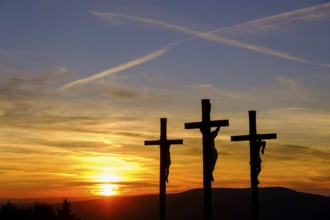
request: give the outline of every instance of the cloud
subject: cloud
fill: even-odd
[[[272,146],[267,149],[267,151],[269,151],[272,158],[275,159],[288,161],[297,159],[298,158],[303,161],[309,158],[315,158],[313,159],[319,158],[321,162],[322,161],[326,162],[326,161],[330,162],[330,151],[323,150],[315,148],[316,147],[313,148],[305,146],[295,145],[280,145],[276,146]]]
[[[68,83],[59,88],[60,91],[66,90],[74,86],[81,85],[85,84],[91,81],[116,73],[133,67],[144,63],[152,60],[164,54],[168,51],[168,50],[169,49],[164,47],[145,55],[138,58],[119,65],[103,71],[92,75],[85,78]]]
[[[279,170],[286,169],[289,173],[292,172],[292,176],[298,176],[302,174],[304,178],[304,181],[310,181],[314,182],[317,178],[319,183],[323,182],[324,183],[329,182],[328,165],[330,161],[330,151],[326,149],[320,148],[316,146],[308,147],[306,146],[292,145],[271,145],[267,148],[264,156],[265,160],[265,165],[271,169],[277,169]],[[313,169],[316,165],[319,169]],[[278,167],[275,165],[278,164]]]
[[[299,82],[300,81],[306,78],[310,78],[316,75],[314,74],[310,75],[302,76],[294,78],[290,78],[283,76],[276,76],[275,79],[277,82],[273,84],[266,86],[250,91],[243,93],[246,95],[250,95],[255,93],[259,93],[263,91],[273,89],[277,89],[284,86],[288,87],[296,91],[298,86]],[[297,95],[296,93],[295,95]]]
[[[313,146],[316,142],[318,147],[328,147],[329,143],[329,136],[330,112],[323,110],[292,107],[287,108],[282,108],[274,109],[266,113],[267,118],[263,119],[263,123],[271,127],[277,128],[279,137],[279,140],[286,142],[298,144],[303,144]]]
[[[314,73],[303,74],[302,72],[299,77],[294,77],[286,76],[282,74],[274,77],[274,82],[267,85],[262,86],[246,91],[240,93],[239,96],[248,98],[252,101],[259,103],[263,103],[270,106],[274,106],[275,105],[292,107],[295,106],[304,106],[308,108],[317,109],[329,109],[329,103],[323,101],[329,99],[329,90],[330,80],[328,72],[322,73],[312,72]]]
[[[330,68],[330,64],[326,63],[317,63],[318,65],[328,68]]]
[[[52,90],[64,77],[67,74],[68,70],[64,68],[58,68],[52,73],[33,75],[34,76],[23,74],[19,76],[8,74],[1,80],[0,85],[0,97],[2,101],[0,105],[0,115],[10,115],[19,114],[21,115],[39,112],[40,113],[54,105],[53,101],[58,100],[60,97],[55,93]]]
[[[171,47],[184,42],[192,39],[196,37],[211,41],[225,44],[254,51],[256,52],[273,56],[288,60],[305,63],[312,63],[317,65],[321,65],[321,64],[310,61],[302,57],[296,56],[291,55],[283,52],[266,47],[247,43],[227,38],[214,34],[214,32],[219,31],[219,29],[208,32],[202,32],[193,30],[189,28],[169,23],[157,20],[138,17],[114,13],[104,13],[92,11],[90,13],[94,15],[103,19],[107,19],[107,18],[111,20],[115,18],[122,18],[129,19],[141,22],[158,26],[174,30],[191,35],[191,37],[178,41],[172,43],[167,45],[167,47]],[[231,28],[230,27],[226,28],[222,28],[222,32],[223,31]],[[327,66],[327,64],[322,64],[322,66]]]
[[[103,96],[113,98],[119,100],[125,101],[126,100],[131,100],[146,101],[144,102],[151,101],[166,102],[170,102],[172,101],[172,97],[166,95],[160,94],[157,93],[159,92],[152,92],[152,88],[149,86],[141,85],[135,86],[130,84],[130,82],[127,82],[127,84],[119,84],[111,83],[107,86],[100,84],[99,83],[100,87],[90,89],[90,88],[87,89],[89,93],[93,93],[100,94]]]
[[[256,99],[256,98],[250,95],[247,95],[250,93],[244,92],[245,93],[234,92],[229,90],[225,90],[221,88],[219,88],[212,84],[194,84],[187,87],[194,90],[189,93],[198,91],[198,95],[202,97],[217,98],[221,97],[221,101],[228,100],[234,100],[242,102],[250,102],[248,103],[255,102],[260,102],[260,99]],[[269,87],[265,88],[267,87],[256,90],[256,92],[260,90],[266,89]],[[252,93],[254,92],[249,92]]]

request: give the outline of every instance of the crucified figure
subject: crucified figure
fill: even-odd
[[[165,145],[166,149],[166,153],[165,168],[165,176],[166,182],[168,182],[169,170],[170,164],[171,166],[170,150],[170,144],[168,143]]]
[[[264,151],[266,146],[266,142],[261,140],[262,139],[258,139],[257,142],[257,157],[256,166],[257,174],[256,179],[257,177],[257,181],[258,185],[259,183],[258,177],[261,171],[261,164],[262,162],[260,153],[263,154],[264,154]]]
[[[216,163],[216,162],[218,158],[218,154],[217,150],[215,146],[215,139],[217,136],[220,130],[220,126],[218,126],[215,130],[210,133],[210,165],[211,177],[211,181],[214,181],[213,173]],[[201,127],[201,131],[203,134],[203,130]]]
[[[210,145],[211,143],[210,149],[210,153],[211,153],[210,157],[211,161],[210,162],[211,176],[211,180],[214,181],[213,173],[214,167],[215,169],[216,162],[218,158],[218,154],[217,150],[215,146],[215,138],[217,137],[218,133],[220,130],[220,126],[218,126],[215,130],[211,132],[211,138]]]

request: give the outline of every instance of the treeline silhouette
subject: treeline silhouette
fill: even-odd
[[[0,210],[0,220],[22,220],[20,219],[28,220],[82,220],[77,215],[73,213],[70,201],[64,199],[60,207],[56,209],[52,206],[47,204],[37,202],[33,205],[29,207],[20,207],[13,203],[9,201],[1,205]]]

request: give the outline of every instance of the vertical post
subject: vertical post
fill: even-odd
[[[203,179],[204,199],[203,203],[204,213],[204,220],[212,220],[212,184],[211,186],[212,178],[213,167],[212,160],[212,148],[214,147],[212,142],[214,141],[216,135],[212,138],[211,127],[216,127],[220,128],[222,126],[229,126],[229,120],[219,120],[211,121],[210,112],[211,114],[211,105],[209,99],[203,99],[201,105],[202,103],[202,122],[197,122],[185,123],[185,129],[194,129],[198,128],[201,130],[203,138]]]
[[[202,102],[202,124],[203,122],[201,129],[203,133],[203,177],[204,199],[204,220],[211,220],[212,218],[212,192],[211,183],[210,162],[210,141],[211,129],[209,125],[210,119],[211,104],[209,99],[203,99]]]
[[[250,167],[251,183],[251,194],[252,216],[252,220],[259,220],[259,210],[258,191],[257,170],[257,165],[258,161],[257,155],[258,157],[258,148],[256,145],[257,138],[256,127],[256,111],[249,111],[249,121],[250,149],[250,163],[251,163]]]
[[[160,136],[160,142],[161,140],[160,149],[160,195],[159,199],[160,199],[159,203],[160,207],[159,206],[160,211],[159,212],[160,216],[159,220],[166,220],[166,185],[165,166],[167,153],[165,143],[167,139],[166,134],[167,136],[167,119],[165,118],[161,118],[160,121],[160,131],[161,129]]]

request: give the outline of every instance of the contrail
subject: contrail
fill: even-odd
[[[144,63],[152,60],[162,55],[168,51],[168,47],[164,47],[155,51],[143,56],[133,60],[127,62],[122,64],[103,71],[92,75],[88,77],[78,80],[72,82],[64,85],[58,89],[61,91],[68,89],[74,86],[86,84],[88,82],[104,77],[108,75],[113,74],[118,72]]]
[[[330,17],[326,10],[330,9],[330,3],[322,4],[306,8],[299,9],[250,21],[229,27],[225,27],[207,32],[196,31],[188,28],[173,24],[157,20],[113,13],[104,13],[92,11],[90,13],[98,17],[109,20],[118,20],[114,18],[125,18],[166,28],[175,30],[193,36],[173,42],[151,53],[117,66],[85,78],[63,85],[59,90],[62,91],[77,85],[86,83],[93,80],[130,68],[152,60],[162,55],[167,52],[169,48],[187,41],[197,38],[201,38],[207,40],[234,46],[277,57],[298,62],[315,64],[323,67],[330,68],[330,64],[324,63],[318,63],[310,61],[302,57],[292,55],[266,47],[264,47],[235,40],[219,36],[214,33],[238,31],[236,30],[258,27],[279,20],[284,20],[287,22],[296,20],[319,19],[323,17]]]
[[[308,21],[330,19],[330,2],[327,3],[325,3],[309,7],[303,8],[281,13],[275,15],[264,17],[249,21],[236,25],[231,26],[218,29],[208,32],[209,33],[232,33],[239,32],[242,30],[249,30],[253,29],[262,30],[273,30],[281,27],[285,24],[296,21]],[[279,25],[279,21],[281,24]]]
[[[166,28],[174,30],[191,35],[191,37],[178,41],[171,43],[166,46],[173,46],[195,38],[201,38],[207,40],[226,44],[238,47],[273,56],[288,60],[305,63],[310,63],[318,65],[325,67],[329,67],[329,64],[320,63],[316,63],[308,60],[302,57],[292,55],[276,50],[270,48],[247,43],[227,38],[214,34],[215,33],[228,31],[239,28],[258,25],[278,19],[287,19],[290,17],[295,17],[296,20],[298,15],[304,15],[310,19],[314,16],[310,16],[312,13],[320,9],[327,9],[330,5],[330,3],[326,3],[308,8],[305,8],[283,13],[276,15],[254,20],[238,25],[218,29],[207,32],[202,32],[193,30],[188,28],[173,24],[157,20],[138,17],[121,14],[113,13],[104,13],[92,11],[90,13],[98,17],[105,19],[113,20],[115,18],[124,18],[133,20]]]

